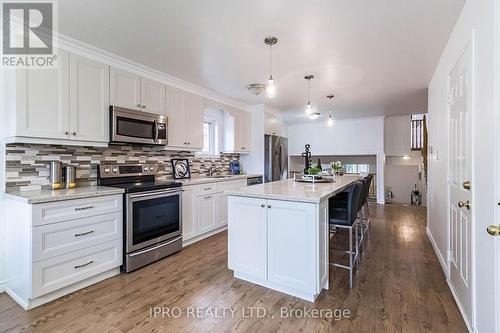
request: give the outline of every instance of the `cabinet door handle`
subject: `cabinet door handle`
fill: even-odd
[[[77,269],[87,266],[93,263],[94,261],[92,260],[88,262],[80,265],[75,265],[74,268]]]
[[[140,109],[141,105],[142,104],[137,104],[137,108],[138,106]]]
[[[145,109],[147,107],[145,105],[141,105],[143,106],[141,107]]]
[[[69,134],[69,131],[65,131],[64,134],[67,135]]]
[[[204,190],[211,190],[213,188],[209,187],[207,188],[202,189]]]
[[[269,205],[266,207],[270,208],[273,206]]]
[[[90,234],[94,232],[94,230],[88,230],[90,231],[79,233],[77,233],[73,236],[78,237]]]
[[[72,135],[76,136],[77,134],[77,132],[72,132]]]
[[[78,211],[79,211],[92,209],[96,207],[92,205],[93,206],[78,207],[73,210]]]
[[[261,207],[264,208],[265,208],[265,204],[261,204]]]
[[[204,197],[204,199],[209,199],[213,197],[211,195],[209,196]]]

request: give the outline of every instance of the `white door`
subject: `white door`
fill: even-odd
[[[195,208],[195,201],[194,192],[193,188],[189,187],[183,187],[184,190],[182,196],[182,229],[183,241],[188,240],[196,236],[196,231]]]
[[[293,202],[274,200],[268,200],[267,206],[268,216],[267,234],[268,248],[268,280],[294,289],[312,293],[316,292],[315,274],[316,270],[315,264],[317,256],[316,239],[315,235],[316,231],[314,227],[316,217],[315,208],[315,204]],[[296,244],[301,244],[301,246],[296,246]]]
[[[50,69],[18,70],[16,74],[17,106],[16,114],[17,116],[17,122],[16,135],[21,136],[56,139],[69,139],[69,102],[68,98],[69,94],[68,90],[69,68],[69,55],[67,51],[59,50],[58,60],[59,62],[58,69]]]
[[[109,66],[105,64],[76,55],[70,54],[70,138],[76,140],[103,142],[108,142],[109,136]]]
[[[216,195],[206,195],[197,198],[196,214],[197,234],[200,235],[207,232],[214,230],[216,227]]]
[[[202,106],[202,99],[201,97],[191,93],[186,93],[186,98],[185,102],[186,110],[185,114],[186,118],[186,138],[187,146],[191,149],[203,149],[203,118],[204,118]]]
[[[144,111],[161,115],[166,115],[166,84],[142,77],[141,78],[141,109]]]
[[[467,320],[472,324],[472,261],[472,211],[473,207],[471,191],[467,182],[471,182],[470,186],[475,186],[471,181],[471,124],[472,98],[472,57],[471,48],[469,45],[449,75],[449,100],[450,122],[450,226],[450,281],[460,307],[462,308]]]
[[[228,268],[240,273],[244,273],[263,280],[267,279],[267,211],[266,200],[253,198],[229,196],[228,225]]]
[[[140,76],[126,71],[111,67],[110,72],[110,104],[116,106],[137,110],[141,110],[141,78]]]
[[[168,140],[167,145],[174,147],[187,147],[186,134],[186,117],[185,108],[186,110],[185,101],[185,93],[181,90],[171,87],[167,87],[167,102]]]

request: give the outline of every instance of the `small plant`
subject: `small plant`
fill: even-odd
[[[331,162],[330,165],[333,171],[334,172],[336,173],[341,171],[343,168],[342,163],[339,161],[335,161],[337,162]]]
[[[321,169],[317,167],[311,167],[307,170],[307,174],[312,175],[318,175],[321,171]]]

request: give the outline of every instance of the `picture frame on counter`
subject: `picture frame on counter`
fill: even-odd
[[[189,160],[187,159],[171,159],[173,174],[174,179],[190,179],[191,177],[189,164]]]

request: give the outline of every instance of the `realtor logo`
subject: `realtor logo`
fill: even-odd
[[[55,3],[53,0],[9,1],[1,1],[2,7],[2,24],[3,28],[2,37],[2,57],[1,65],[5,68],[55,68],[57,57],[55,53],[56,49],[54,43],[55,39],[54,34],[57,22],[56,17]]]

